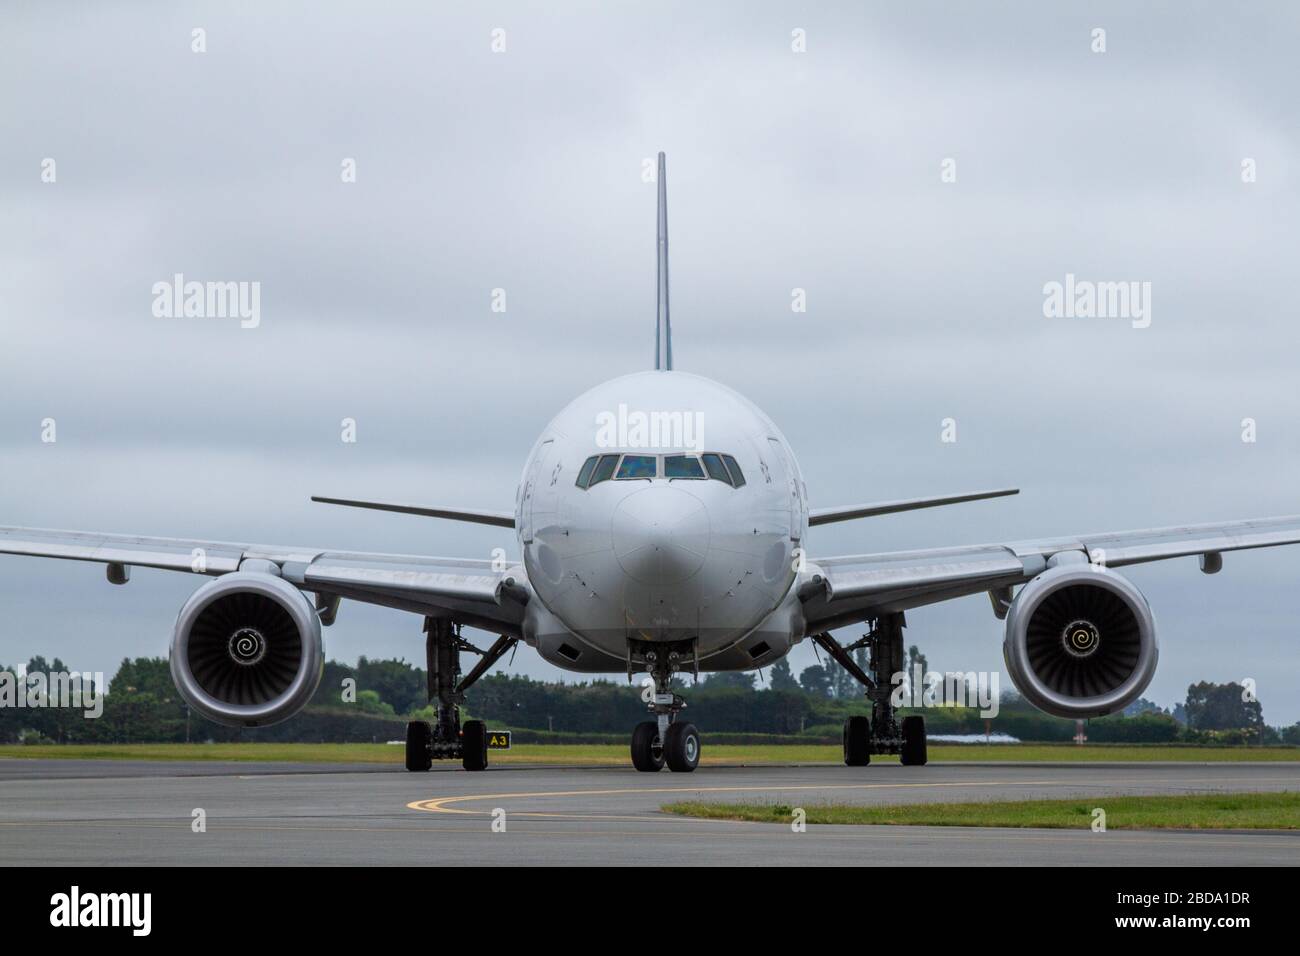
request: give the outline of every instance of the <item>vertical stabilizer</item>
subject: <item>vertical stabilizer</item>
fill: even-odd
[[[658,153],[657,183],[658,187],[657,244],[657,319],[655,361],[655,370],[672,370],[673,366],[669,304],[668,237],[666,198],[666,170],[665,155],[662,151]]]

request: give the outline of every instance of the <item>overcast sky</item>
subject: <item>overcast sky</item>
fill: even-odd
[[[1296,9],[1291,4],[1090,4],[1086,15],[1036,3],[581,4],[547,17],[525,4],[329,3],[5,4],[0,41],[0,523],[477,557],[517,545],[506,530],[310,504],[311,493],[509,510],[528,446],[566,400],[600,381],[653,363],[655,186],[641,178],[644,159],[668,152],[675,365],[736,387],[773,416],[798,453],[815,507],[1016,484],[1020,497],[828,526],[810,539],[813,556],[981,542],[1299,512],[1300,402],[1295,284],[1300,182]],[[1161,666],[1146,696],[1170,705],[1196,680],[1256,679],[1269,724],[1300,721],[1300,548],[1228,554],[1221,574],[1203,577],[1192,558],[1130,571],[1158,615]],[[0,557],[0,662],[59,655],[71,668],[112,672],[123,656],[164,655],[175,613],[196,582],[189,576],[137,570],[128,588],[106,584],[101,566]],[[1001,628],[980,596],[910,613],[907,635],[939,670],[1001,670]],[[1043,286],[1070,273],[1087,280],[1151,282],[1151,323],[1043,317]],[[152,285],[173,276],[261,283],[261,322],[154,317]],[[330,656],[423,656],[418,618],[349,603],[326,636]],[[560,674],[522,648],[511,670],[549,678]],[[815,660],[807,643],[791,655],[796,672]],[[341,419],[357,420],[357,443],[340,441]],[[806,289],[807,313],[791,312],[791,289]],[[940,442],[942,419],[956,419],[957,442]],[[507,312],[491,311],[492,289],[506,289]],[[56,420],[57,442],[41,442],[45,418]],[[1257,421],[1257,442],[1241,441],[1246,417]],[[206,53],[192,52],[194,28],[206,30]],[[341,181],[344,160],[356,160],[356,183]]]

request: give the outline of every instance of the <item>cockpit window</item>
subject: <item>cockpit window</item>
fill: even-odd
[[[664,457],[665,477],[671,479],[675,478],[686,479],[706,479],[705,471],[696,457],[684,455],[669,455]]]
[[[746,482],[740,467],[733,456],[727,455],[723,455],[722,457],[732,477],[732,482],[736,488],[742,487]]]
[[[588,483],[588,487],[610,479],[613,475],[619,459],[619,454],[601,456]]]
[[[599,460],[600,456],[596,455],[590,457],[586,460],[581,468],[576,481],[577,486],[584,489],[588,487],[591,476]]]
[[[616,479],[652,479],[657,477],[657,457],[652,455],[625,455],[615,475]]]
[[[582,465],[575,481],[577,487],[587,489],[610,479],[628,480],[643,479],[655,479],[660,477],[659,456],[654,455],[614,453],[589,456]],[[745,479],[738,464],[733,456],[708,451],[700,455],[686,454],[663,455],[663,478],[670,479],[717,480],[737,488],[745,485]]]
[[[716,453],[705,453],[702,457],[703,463],[710,479],[721,481],[728,484],[732,483],[731,479],[720,455]]]

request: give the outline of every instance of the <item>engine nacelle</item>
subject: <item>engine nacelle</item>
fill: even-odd
[[[1055,716],[1078,718],[1102,716],[1119,710],[1138,698],[1154,676],[1158,655],[1154,618],[1142,593],[1126,579],[1103,567],[1082,563],[1052,567],[1026,584],[1014,599],[1007,617],[1003,655],[1011,678],[1023,697],[1040,709]]]
[[[242,571],[224,575],[200,587],[183,606],[177,618],[170,654],[170,669],[178,692],[195,711],[216,722],[228,726],[265,726],[282,721],[302,710],[318,687],[323,673],[324,655],[319,615],[303,593],[283,579],[267,573]]]

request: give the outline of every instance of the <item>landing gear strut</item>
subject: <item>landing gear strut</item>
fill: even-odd
[[[813,641],[826,651],[866,688],[866,696],[872,703],[871,717],[853,716],[846,720],[843,732],[843,751],[845,763],[850,766],[868,765],[872,754],[898,754],[903,765],[923,765],[928,761],[924,717],[908,716],[899,721],[890,698],[893,691],[892,676],[904,668],[903,638],[904,616],[901,612],[884,614],[870,621],[868,633],[859,641],[847,647],[840,645],[828,632],[812,635]],[[869,651],[868,673],[859,666],[849,652],[865,646]]]
[[[434,759],[461,759],[464,769],[474,771],[486,769],[488,761],[488,737],[485,722],[470,719],[461,724],[460,711],[465,691],[498,660],[517,643],[517,638],[503,635],[486,651],[480,650],[461,637],[459,626],[444,618],[427,617],[425,621],[428,694],[431,703],[436,702],[436,719],[434,723],[415,721],[408,723],[406,745],[406,770],[419,772],[429,770]],[[462,679],[459,657],[462,650],[482,656],[471,672]]]
[[[673,691],[671,680],[685,662],[698,675],[694,641],[669,644],[629,641],[628,674],[630,681],[636,657],[654,681],[654,692],[646,708],[655,718],[636,725],[632,736],[631,754],[634,767],[641,772],[657,772],[666,764],[673,772],[691,772],[698,766],[701,750],[701,739],[698,729],[691,723],[677,720],[679,712],[686,707],[684,699]]]

